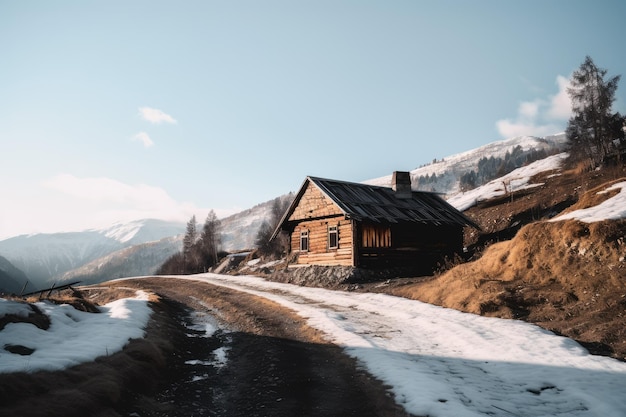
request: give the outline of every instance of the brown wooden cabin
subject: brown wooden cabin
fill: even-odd
[[[308,176],[273,234],[274,238],[282,229],[290,235],[290,252],[298,254],[297,263],[313,265],[339,265],[369,268],[382,267],[433,265],[443,257],[462,252],[464,226],[478,227],[475,223],[434,193],[412,191],[409,172],[393,172],[391,188]]]

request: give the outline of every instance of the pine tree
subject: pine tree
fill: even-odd
[[[620,79],[620,75],[604,80],[608,70],[597,67],[588,55],[580,68],[574,72],[568,92],[572,102],[572,110],[573,114],[568,123],[566,134],[570,142],[570,157],[574,160],[588,159],[592,167],[600,165],[606,157],[616,151],[614,141],[624,139],[624,118],[618,113],[612,114],[612,105],[615,99],[615,93]]]
[[[187,273],[192,271],[195,258],[193,249],[197,239],[197,233],[196,218],[194,214],[191,219],[187,223],[185,235],[183,239],[183,273]]]
[[[199,242],[199,246],[201,261],[205,271],[216,264],[218,260],[219,247],[221,243],[220,230],[220,222],[212,209],[207,216],[201,234]]]

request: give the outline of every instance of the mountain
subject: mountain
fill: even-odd
[[[179,235],[145,243],[138,244],[113,252],[65,273],[60,280],[66,282],[79,281],[85,285],[92,284],[122,277],[152,275],[163,263],[168,258],[182,249],[182,234]]]
[[[7,293],[20,294],[28,280],[24,272],[20,270],[13,265],[4,257],[0,256],[0,293]]]
[[[262,224],[271,218],[272,208],[276,199],[274,199],[257,205],[249,209],[220,220],[222,233],[222,249],[231,252],[255,248],[255,239]],[[276,198],[284,202],[287,200],[291,201],[295,196],[290,193]]]
[[[565,151],[567,139],[564,133],[543,137],[522,136],[491,143],[472,150],[454,155],[410,171],[411,178],[414,190],[438,192],[449,197],[465,190],[477,187],[529,163]],[[365,181],[365,183],[391,187],[391,175]]]
[[[66,272],[82,266],[94,260],[131,246],[177,235],[184,232],[186,226],[182,223],[170,222],[153,219],[146,219],[123,224],[119,223],[105,229],[96,229],[78,232],[26,235],[19,236],[0,241],[0,254],[26,274],[30,281],[29,289],[32,291],[52,285],[56,281],[61,279]]]

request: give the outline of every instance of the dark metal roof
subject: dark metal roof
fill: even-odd
[[[478,228],[475,223],[436,194],[427,192],[413,191],[411,198],[398,198],[392,188],[313,177],[306,178],[317,186],[323,193],[337,204],[346,216],[361,221],[367,221],[383,223],[394,223],[411,222],[440,225],[466,225]]]
[[[271,240],[276,236],[298,204],[306,189],[309,181],[316,186],[342,210],[346,217],[361,221],[368,221],[380,223],[398,223],[409,222],[439,225],[452,225],[469,226],[481,229],[478,225],[435,193],[412,191],[412,198],[398,198],[392,188],[308,176],[305,180],[294,200],[283,216],[272,236]]]

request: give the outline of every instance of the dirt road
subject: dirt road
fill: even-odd
[[[166,379],[157,392],[138,397],[124,414],[136,416],[408,416],[406,412],[398,406],[382,384],[357,367],[355,361],[343,354],[339,347],[324,342],[320,335],[292,312],[270,301],[232,290],[203,283],[161,278],[120,281],[112,285],[152,290],[160,296],[181,323],[189,322],[189,310],[207,313],[216,318],[227,331],[218,330],[212,337],[199,337],[198,330],[189,330],[172,335],[175,348],[174,359],[169,363]],[[226,353],[227,360],[223,363],[216,359],[216,352]]]

